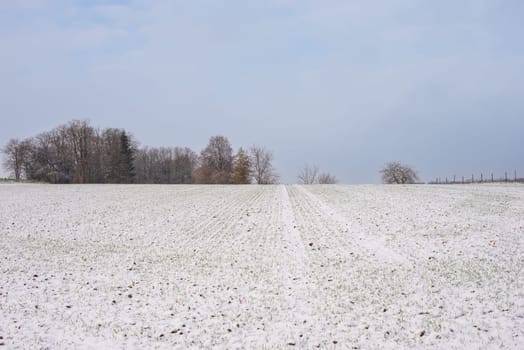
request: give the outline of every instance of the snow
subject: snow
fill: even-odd
[[[145,348],[171,349],[316,348],[328,349],[413,348],[437,349],[524,348],[524,186],[514,185],[392,186],[303,186],[295,185],[256,186],[67,185],[0,184],[0,344],[9,349],[28,348],[132,349]]]

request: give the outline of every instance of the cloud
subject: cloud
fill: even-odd
[[[153,145],[181,144],[198,149],[204,146],[209,136],[219,133],[230,137],[234,145],[264,144],[275,151],[285,181],[292,181],[297,170],[305,162],[318,164],[333,171],[344,181],[366,182],[376,180],[376,172],[383,162],[393,159],[419,164],[423,174],[467,171],[484,163],[494,167],[518,163],[522,155],[510,149],[473,155],[471,149],[485,149],[486,141],[523,146],[516,131],[524,129],[523,121],[518,117],[524,109],[522,102],[524,45],[521,41],[523,6],[518,1],[420,2],[403,0],[385,1],[233,1],[229,2],[137,1],[3,2],[0,6],[0,39],[4,45],[0,63],[3,124],[16,119],[0,132],[0,143],[12,136],[28,136],[74,118],[90,118],[96,125],[124,127],[134,132],[143,143]],[[495,117],[498,122],[495,128],[489,126]]]

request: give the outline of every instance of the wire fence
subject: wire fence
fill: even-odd
[[[480,173],[480,175],[471,174],[471,176],[458,176],[454,175],[451,177],[436,177],[434,181],[427,182],[430,184],[466,184],[489,183],[524,183],[524,177],[519,177],[515,169],[511,174],[505,171],[503,176],[495,176],[493,172],[486,175],[484,173]]]

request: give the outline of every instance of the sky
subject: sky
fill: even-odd
[[[305,164],[317,165],[321,171],[332,173],[343,183],[380,183],[379,169],[388,161],[399,161],[415,167],[423,181],[454,175],[467,177],[516,171],[524,175],[524,0],[469,0],[378,0],[362,1],[300,0],[232,1],[122,0],[22,0],[0,2],[0,146],[12,138],[27,138],[75,119],[89,119],[93,126],[125,128],[144,146],[187,146],[199,152],[213,135],[226,135],[235,149],[258,144],[273,151],[281,182],[292,183]]]

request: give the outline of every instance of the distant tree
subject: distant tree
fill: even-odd
[[[136,176],[136,183],[149,183],[149,171],[150,167],[149,156],[149,147],[143,147],[136,150],[134,164]]]
[[[48,132],[44,132],[29,140],[30,150],[25,167],[26,177],[30,180],[40,181],[54,183],[72,183],[74,178],[75,164],[73,153],[67,138],[67,131],[66,126],[61,126]]]
[[[418,182],[418,176],[416,171],[411,167],[407,165],[402,164],[398,162],[389,162],[381,169],[382,179],[383,183],[388,184],[412,184]]]
[[[12,173],[17,181],[20,180],[23,174],[24,166],[26,164],[28,155],[30,150],[30,144],[26,141],[22,141],[18,139],[12,139],[8,141],[8,142],[2,150],[1,150],[5,157],[3,163],[5,168]]]
[[[209,142],[205,149],[201,153],[201,168],[197,173],[196,179],[198,179],[199,183],[218,184],[224,184],[229,183],[233,167],[233,152],[229,140],[223,136],[215,136],[210,138]]]
[[[310,166],[306,164],[302,170],[300,172],[298,176],[299,182],[306,185],[316,183],[319,170],[317,166]]]
[[[132,147],[130,138],[125,131],[122,131],[120,135],[120,148],[119,169],[120,167],[119,176],[119,183],[129,183],[133,182],[135,176],[134,159],[134,151]]]
[[[104,178],[104,162],[103,164],[104,156],[104,145],[102,136],[102,132],[99,128],[94,128],[91,135],[90,140],[89,153],[87,157],[87,162],[88,166],[87,173],[88,182],[93,183],[103,183],[105,179]]]
[[[76,183],[82,183],[93,182],[91,174],[95,165],[91,160],[91,156],[94,150],[95,129],[90,126],[88,121],[73,120],[66,125],[59,127],[61,134],[68,146],[73,162],[73,167],[72,180]]]
[[[321,184],[334,184],[338,183],[338,182],[337,178],[333,175],[328,173],[320,173],[322,174],[318,175],[318,183]]]
[[[194,151],[187,147],[183,148],[177,147],[173,149],[174,155],[173,163],[174,169],[174,173],[173,177],[174,183],[181,184],[190,184],[194,182],[192,175],[197,165],[198,161],[198,156]]]
[[[59,172],[59,165],[57,161],[55,146],[53,148],[51,133],[42,133],[34,137],[27,140],[29,144],[29,151],[24,165],[26,176],[28,180],[50,182],[56,182],[58,176],[56,176]]]
[[[250,159],[253,176],[257,184],[275,184],[278,180],[278,176],[273,166],[273,153],[263,147],[254,145],[250,149]]]
[[[170,184],[188,184],[193,183],[193,174],[198,162],[198,157],[196,153],[189,148],[171,147],[150,148],[144,147],[136,151],[134,163],[136,174],[136,182],[141,183]]]
[[[121,182],[122,161],[121,148],[122,143],[121,138],[123,130],[112,128],[103,130],[102,135],[102,164],[103,182],[108,183],[117,183]]]
[[[208,166],[201,164],[193,171],[193,172],[192,176],[196,184],[212,184],[213,170],[208,167]]]
[[[251,167],[250,160],[247,154],[243,149],[244,148],[240,148],[234,158],[233,165],[233,170],[231,178],[231,182],[235,184],[247,184],[251,183]]]

